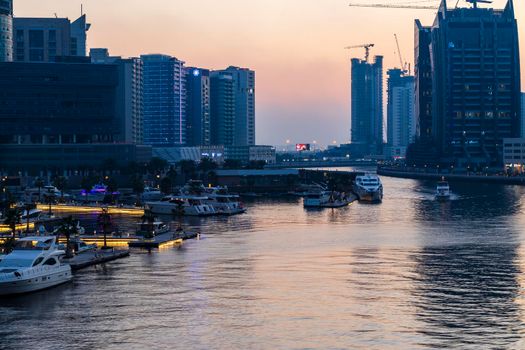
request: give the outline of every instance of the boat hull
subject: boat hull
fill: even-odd
[[[354,186],[354,191],[357,196],[359,200],[359,201],[377,203],[382,202],[383,198],[383,192],[382,188],[378,189],[379,190],[370,191],[362,188],[358,186]]]
[[[58,268],[53,272],[48,274],[32,275],[17,277],[12,273],[13,277],[0,280],[0,296],[23,294],[35,292],[57,286],[71,281],[72,277],[71,269],[69,265],[65,265]]]

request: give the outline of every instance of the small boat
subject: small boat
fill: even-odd
[[[450,199],[450,188],[448,182],[443,179],[437,183],[435,197],[439,200],[446,200]]]
[[[33,292],[53,287],[68,282],[72,279],[72,274],[70,265],[62,263],[60,259],[65,253],[58,245],[54,236],[48,236],[44,237],[27,237],[19,239],[16,243],[13,251],[4,257],[0,262],[0,295],[12,295]]]
[[[204,189],[204,195],[208,197],[206,203],[212,206],[218,215],[232,215],[241,214],[246,212],[246,210],[243,206],[238,195],[229,194],[227,187],[212,187]]]
[[[383,187],[379,177],[375,174],[367,173],[368,174],[357,176],[353,185],[353,190],[358,197],[359,201],[376,202],[381,202],[383,198]]]
[[[342,193],[334,191],[322,191],[318,192],[314,192],[307,194],[304,200],[303,204],[305,208],[338,208],[348,206],[350,202],[346,195]]]

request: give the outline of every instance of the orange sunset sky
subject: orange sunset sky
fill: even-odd
[[[147,0],[15,0],[15,17],[47,17],[56,15],[73,19],[80,15],[81,2],[92,26],[88,34],[88,47],[108,47],[112,55],[133,56],[150,53],[165,53],[186,61],[187,65],[218,69],[233,65],[248,67],[256,71],[257,103],[257,143],[280,145],[288,139],[293,143],[316,141],[320,144],[343,143],[349,140],[350,120],[349,57],[362,57],[364,50],[344,51],[344,46],[367,43],[377,44],[371,54],[385,55],[385,69],[400,66],[393,34],[397,33],[404,59],[413,64],[413,23],[415,18],[420,18],[424,24],[432,24],[435,12],[426,10],[351,8],[346,0]],[[520,26],[520,38],[523,62],[525,42],[525,0],[515,0],[516,12]],[[364,0],[360,2],[399,3],[403,0]],[[495,0],[494,7],[503,7],[507,0]],[[525,69],[522,69],[522,80],[525,85]],[[450,5],[454,5],[457,0],[449,0]],[[438,1],[426,1],[432,5]]]

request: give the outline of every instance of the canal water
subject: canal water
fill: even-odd
[[[56,349],[73,347],[77,349],[432,349],[440,348],[483,349],[525,349],[525,227],[525,216],[522,198],[525,188],[509,186],[451,184],[454,195],[450,202],[440,203],[433,199],[434,183],[384,177],[385,197],[381,205],[355,203],[345,209],[304,210],[300,198],[262,198],[246,203],[249,212],[241,216],[183,220],[187,228],[203,232],[201,239],[156,252],[133,251],[130,258],[78,272],[72,283],[31,295],[0,300],[0,349]],[[137,218],[115,217],[122,230],[133,230]],[[93,223],[94,217],[85,214],[82,218],[87,227]]]

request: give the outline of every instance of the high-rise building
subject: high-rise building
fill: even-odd
[[[110,56],[108,50],[104,48],[95,48],[90,50],[90,54],[91,62],[95,64],[109,64],[118,66],[119,81],[117,94],[118,112],[122,119],[122,123],[120,123],[120,130],[124,137],[125,142],[136,144],[143,144],[143,120],[142,115],[143,111],[142,94],[142,88],[143,84],[142,77],[142,60],[139,58],[132,58],[124,59],[119,56]]]
[[[524,138],[525,138],[525,92],[522,92],[521,95],[521,137]]]
[[[460,167],[500,166],[503,160],[503,139],[517,137],[520,133],[520,70],[517,22],[515,18],[513,1],[509,0],[503,10],[476,7],[447,9],[447,0],[443,0],[431,30],[430,54],[432,84],[432,121],[431,134],[436,146],[440,163]],[[420,126],[424,119],[420,111],[426,109],[425,100],[419,100],[419,109]],[[421,74],[429,73],[424,68],[416,71],[418,83],[422,79]],[[425,62],[417,62],[416,67],[423,67]]]
[[[90,28],[90,24],[86,23],[86,16],[83,15],[72,23],[68,18],[14,18],[13,23],[13,31],[14,61],[21,62],[55,62],[57,57],[68,56],[86,56],[86,46],[87,32]]]
[[[165,55],[154,54],[140,56],[143,63],[143,96],[142,100],[143,106],[143,136],[144,144],[155,146],[176,146],[185,145],[186,141],[186,90],[184,66],[184,62],[177,59],[177,58]]]
[[[255,145],[255,72],[249,69],[230,66],[226,69],[212,72],[210,77],[211,89],[212,131],[212,143],[228,146],[242,146]]]
[[[9,62],[13,60],[13,5],[12,0],[2,0],[0,3],[0,62]]]
[[[431,28],[423,26],[419,20],[415,20],[415,113],[417,121],[417,131],[416,135],[418,139],[424,142],[430,141],[432,137],[432,74],[430,50],[431,36]]]
[[[12,171],[39,171],[78,170],[82,168],[100,166],[104,160],[111,158],[123,165],[130,161],[135,161],[136,152],[139,148],[126,142],[121,126],[122,119],[118,109],[119,79],[118,66],[112,65],[49,63],[29,63],[9,62],[0,64],[0,111],[0,168]]]
[[[186,77],[187,105],[186,109],[187,117],[186,121],[187,127],[187,146],[209,146],[211,143],[211,117],[210,94],[210,74],[209,70],[192,67],[186,68]]]
[[[388,77],[387,86],[388,99],[387,110],[387,139],[386,156],[391,157],[405,157],[407,148],[409,144],[415,142],[416,130],[416,123],[414,107],[414,77],[405,75],[400,69],[392,69],[387,72]]]
[[[351,144],[356,156],[371,155],[375,155],[382,154],[383,140],[383,56],[375,56],[373,63],[358,59],[352,59],[351,76],[351,85],[352,89],[351,98]]]

